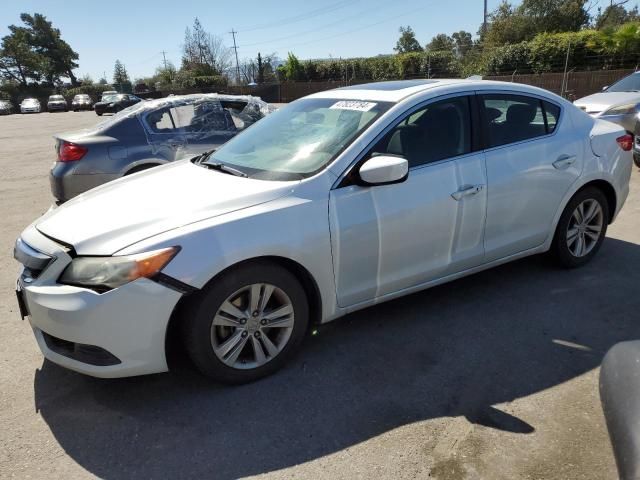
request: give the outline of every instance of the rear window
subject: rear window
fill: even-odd
[[[543,101],[543,104],[547,122],[548,132],[551,133],[555,130],[560,114],[560,107],[556,105],[549,102]]]
[[[481,96],[484,109],[483,125],[486,133],[488,147],[494,147],[536,138],[552,133],[556,127],[560,113],[560,108],[552,103],[524,95],[504,94],[486,94]]]

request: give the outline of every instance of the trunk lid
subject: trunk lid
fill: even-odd
[[[592,151],[596,156],[608,158],[615,154],[619,147],[616,139],[626,134],[625,129],[614,123],[598,119],[594,119],[594,124],[590,133],[590,140]]]

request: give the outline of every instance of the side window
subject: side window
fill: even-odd
[[[223,109],[219,102],[215,101],[206,101],[177,106],[170,109],[171,113],[177,128],[189,133],[196,134],[199,136],[207,135],[213,132],[235,132],[237,128],[231,115],[228,110]]]
[[[159,110],[153,111],[147,114],[144,120],[153,133],[173,133],[176,128],[168,108],[164,108]]]
[[[410,114],[406,117],[374,146],[370,155],[388,154],[401,156],[407,159],[409,168],[457,156],[471,152],[471,128],[469,98],[464,96],[444,100],[430,104]]]
[[[520,95],[502,94],[487,94],[481,96],[484,107],[484,117],[483,122],[487,138],[487,147],[493,147],[521,141],[545,135],[546,131],[545,119],[541,101],[535,98]]]
[[[552,133],[555,129],[560,115],[560,108],[556,105],[549,102],[543,101],[547,124],[547,129],[548,133]]]

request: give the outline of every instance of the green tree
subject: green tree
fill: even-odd
[[[113,80],[113,84],[117,89],[118,91],[125,92],[131,90],[131,83],[128,74],[124,65],[118,60],[116,60],[114,65]]]
[[[9,26],[10,34],[2,38],[0,45],[0,73],[4,79],[16,81],[19,85],[25,86],[31,81],[38,81],[41,77],[40,71],[42,62],[40,57],[31,47],[29,43],[29,32],[23,27],[19,27],[13,25]]]
[[[455,45],[455,42],[453,38],[445,34],[441,33],[432,38],[432,40],[426,45],[425,50],[432,53],[435,52],[442,52],[453,53]]]
[[[194,76],[211,76],[222,75],[228,70],[231,65],[231,50],[225,46],[221,38],[205,31],[198,18],[195,18],[194,23],[192,28],[187,27],[185,31],[185,36],[182,48],[183,52],[182,59],[182,69],[190,70]]]
[[[600,7],[598,10],[598,14],[595,19],[594,26],[596,29],[600,30],[618,27],[626,23],[640,20],[640,15],[637,4],[632,10],[627,10],[624,5],[625,1],[616,4],[613,0],[611,2],[603,11]]]
[[[284,64],[279,67],[279,70],[284,77],[288,81],[300,81],[304,80],[304,73],[305,71],[303,66],[298,59],[293,53],[289,52],[288,55],[287,60]]]
[[[501,4],[490,14],[490,23],[487,31],[483,36],[484,43],[489,46],[499,46],[507,44],[512,44],[521,42],[535,36],[535,28],[532,21],[524,15],[520,10],[513,7],[507,0],[503,0]]]
[[[175,79],[177,71],[175,67],[172,62],[169,61],[164,64],[156,68],[155,74],[153,78],[154,83],[159,83],[163,85],[171,85]]]
[[[108,85],[108,81],[107,80],[104,76],[100,78],[98,82],[99,85]]]
[[[416,38],[415,34],[413,30],[410,26],[405,27],[399,27],[400,36],[394,48],[395,52],[402,53],[417,52],[422,51],[421,45]]]
[[[462,30],[452,34],[451,37],[453,39],[455,48],[455,52],[458,57],[465,57],[471,50],[474,46],[471,33]]]
[[[521,14],[528,18],[533,22],[536,33],[547,32],[553,33],[558,32],[578,31],[589,24],[589,14],[587,8],[588,0],[523,0],[521,4],[518,8]]]
[[[60,77],[68,77],[74,87],[78,83],[73,71],[77,66],[78,55],[61,37],[60,31],[52,26],[45,16],[37,13],[33,15],[23,13],[20,18],[25,26],[9,25],[10,33],[2,39],[0,46],[0,72],[4,78],[13,79],[23,86],[27,85],[29,81],[38,82],[44,78],[50,84],[60,83]]]
[[[506,0],[504,0],[490,16],[491,23],[488,31],[483,39],[489,46],[496,46],[514,43],[532,39],[537,33],[550,33],[574,31],[578,31],[587,25],[589,21],[589,15],[586,5],[588,0],[523,0],[519,6],[515,7]]]
[[[48,82],[52,84],[58,82],[61,76],[65,76],[70,79],[72,86],[77,87],[78,83],[73,71],[78,65],[77,61],[79,57],[77,52],[72,49],[68,43],[63,40],[59,29],[53,27],[52,22],[48,21],[45,16],[37,13],[33,15],[23,13],[20,18],[26,26],[29,38],[29,43],[36,53],[40,56],[43,72]]]

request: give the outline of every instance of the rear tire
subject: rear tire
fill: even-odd
[[[567,268],[576,268],[585,265],[596,255],[604,240],[610,216],[610,209],[607,199],[600,189],[593,187],[587,187],[574,195],[565,208],[558,223],[550,251],[560,265]]]
[[[280,369],[297,351],[305,335],[309,321],[309,309],[306,294],[296,277],[284,268],[269,262],[259,261],[233,268],[212,282],[196,295],[188,307],[182,324],[183,338],[187,352],[200,372],[216,381],[232,384],[248,383],[270,375]]]

